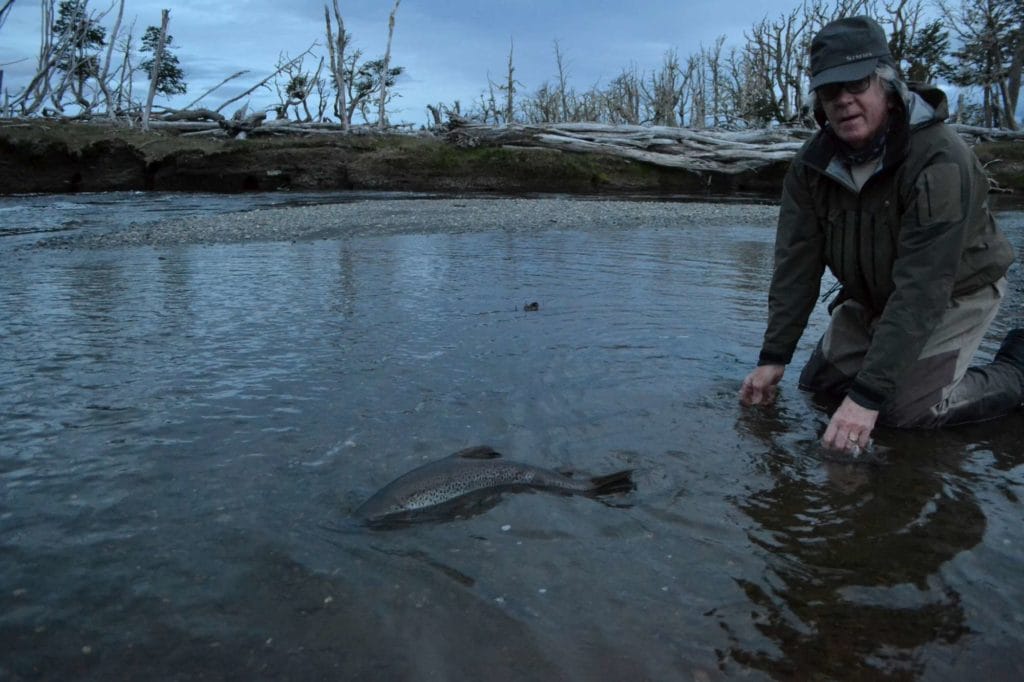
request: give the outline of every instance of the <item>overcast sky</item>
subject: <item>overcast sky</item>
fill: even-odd
[[[658,67],[666,50],[676,48],[682,60],[724,34],[727,46],[741,46],[744,31],[765,16],[774,18],[796,6],[799,0],[566,0],[402,0],[397,13],[391,63],[407,69],[396,89],[400,97],[390,109],[392,122],[426,123],[426,104],[460,100],[465,111],[487,86],[488,77],[499,82],[505,77],[510,42],[514,40],[516,76],[528,94],[556,75],[553,43],[557,40],[566,61],[571,83],[578,91],[605,84],[633,63],[643,72]],[[245,68],[249,73],[213,94],[201,104],[215,107],[271,74],[282,51],[294,57],[317,41],[316,54],[326,56],[322,0],[126,0],[124,26],[134,19],[136,37],[149,25],[159,25],[161,8],[171,9],[170,33],[188,85],[188,94],[172,101],[158,98],[158,103],[182,106],[229,75]],[[0,31],[0,68],[5,69],[4,88],[13,93],[26,84],[33,72],[39,43],[40,3],[32,0],[16,0],[12,13]],[[382,57],[386,45],[388,17],[394,0],[338,0],[355,48],[362,49],[367,57]],[[268,107],[277,101],[275,93],[265,93],[252,99],[253,107]],[[91,0],[90,8],[104,10],[112,0]],[[104,24],[113,25],[113,11]]]
[[[631,3],[620,0],[402,0],[397,13],[391,63],[407,69],[395,90],[400,96],[390,108],[392,121],[427,122],[426,105],[460,100],[465,111],[487,86],[488,77],[498,82],[505,78],[510,44],[514,41],[515,76],[529,93],[557,75],[553,43],[557,40],[567,64],[572,85],[579,90],[605,84],[632,63],[644,71],[658,67],[666,50],[676,48],[682,59],[725,34],[728,45],[740,45],[744,30],[766,15],[773,18],[797,5],[797,0],[640,0]],[[136,37],[149,25],[159,26],[161,8],[172,10],[169,30],[188,85],[188,95],[173,100],[159,99],[157,103],[183,105],[236,71],[249,70],[247,74],[212,94],[202,105],[216,106],[271,74],[282,51],[295,57],[317,41],[316,54],[326,56],[322,0],[234,0],[226,3],[207,0],[126,0],[124,26],[134,19]],[[25,85],[34,71],[39,42],[40,3],[33,0],[16,0],[11,14],[0,32],[0,67],[5,70],[3,87],[12,94]],[[394,0],[338,0],[352,43],[368,57],[382,57],[386,45],[388,17]],[[252,106],[265,107],[278,101],[274,92],[253,96]],[[90,8],[103,11],[111,0],[91,0]],[[111,27],[113,11],[104,24]]]

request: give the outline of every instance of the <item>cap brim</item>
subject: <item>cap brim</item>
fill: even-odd
[[[872,58],[846,64],[827,69],[812,77],[810,83],[811,90],[827,84],[860,80],[872,74],[879,63],[878,57]]]

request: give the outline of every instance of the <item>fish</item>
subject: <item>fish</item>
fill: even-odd
[[[502,493],[529,490],[538,490],[570,495],[594,497],[625,493],[635,489],[631,470],[624,470],[603,476],[577,479],[561,472],[507,459],[489,445],[477,445],[460,450],[444,458],[427,463],[400,476],[379,490],[355,510],[354,516],[370,526],[396,525],[453,516],[473,508],[486,510],[493,506]]]

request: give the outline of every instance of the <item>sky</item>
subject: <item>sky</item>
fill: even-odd
[[[460,101],[465,112],[492,81],[505,80],[510,46],[514,46],[513,61],[522,92],[532,93],[545,81],[554,82],[557,74],[554,44],[558,43],[573,87],[581,91],[605,85],[625,68],[635,64],[642,72],[659,68],[666,50],[676,49],[682,60],[724,34],[727,46],[742,44],[744,31],[765,16],[773,19],[796,6],[800,0],[637,0],[633,3],[616,0],[402,0],[397,12],[391,62],[406,69],[395,88],[399,97],[389,108],[391,122],[428,123],[426,105]],[[271,74],[282,52],[296,57],[316,42],[315,53],[326,56],[322,0],[235,0],[217,3],[206,0],[126,0],[124,26],[134,20],[136,37],[149,25],[159,26],[161,8],[171,9],[169,31],[188,86],[188,93],[172,100],[158,96],[157,104],[181,107],[234,72],[248,69],[248,73],[212,94],[199,105],[214,108]],[[0,31],[0,67],[5,71],[3,88],[14,94],[33,76],[40,38],[40,2],[32,0],[16,0],[11,14]],[[338,0],[353,45],[370,58],[383,56],[393,0]],[[278,101],[275,92],[250,97],[253,108],[269,107]],[[114,0],[90,0],[92,11],[104,11]],[[102,23],[112,27],[114,12]],[[314,71],[317,62],[311,59],[306,64]]]

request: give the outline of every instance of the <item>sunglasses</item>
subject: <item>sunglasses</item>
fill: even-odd
[[[860,94],[866,91],[870,86],[873,79],[873,75],[869,75],[861,79],[853,81],[832,83],[820,86],[815,90],[824,101],[830,101],[836,99],[843,90],[852,95]]]

